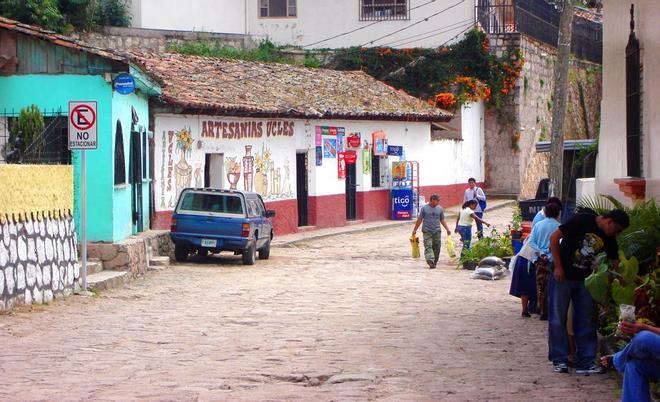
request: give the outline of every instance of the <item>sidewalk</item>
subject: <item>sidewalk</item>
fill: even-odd
[[[272,242],[272,247],[285,247],[300,242],[343,234],[363,232],[382,229],[395,226],[403,226],[412,224],[415,220],[405,221],[382,220],[362,223],[350,223],[345,226],[319,229],[280,236],[276,236]],[[487,212],[514,205],[518,202],[517,201],[509,199],[488,199],[488,205]],[[446,221],[456,217],[460,209],[459,204],[445,209],[446,215]]]

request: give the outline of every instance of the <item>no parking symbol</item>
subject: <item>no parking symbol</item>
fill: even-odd
[[[97,140],[97,102],[93,101],[71,101],[69,104],[69,149],[76,149],[80,150],[89,149],[97,149],[98,145]]]

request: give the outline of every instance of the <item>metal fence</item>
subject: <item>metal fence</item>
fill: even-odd
[[[557,46],[558,38],[560,11],[553,5],[541,0],[513,0],[496,2],[492,0],[478,0],[476,8],[476,18],[486,33],[493,34],[521,33],[553,46]],[[602,23],[585,18],[579,15],[574,15],[573,24],[572,42],[571,46],[572,52],[576,57],[597,63],[602,63]]]
[[[12,134],[12,128],[18,118],[20,111],[10,110],[0,110],[0,163],[37,164],[71,164],[71,153],[68,149],[68,127],[67,116],[60,110],[51,110],[41,110],[44,117],[44,130],[27,144],[19,133]]]

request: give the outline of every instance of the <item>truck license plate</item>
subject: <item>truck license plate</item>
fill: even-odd
[[[201,246],[204,247],[216,247],[217,243],[217,240],[209,239],[202,239],[201,242]]]

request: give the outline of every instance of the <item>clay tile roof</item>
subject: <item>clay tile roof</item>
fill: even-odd
[[[0,29],[6,29],[51,42],[57,45],[82,51],[117,61],[128,62],[127,59],[111,51],[95,47],[67,36],[61,35],[43,28],[21,23],[17,21],[5,18],[0,16]]]
[[[134,61],[158,81],[164,91],[160,99],[165,103],[194,113],[241,115],[259,117],[274,116],[308,118],[333,118],[423,121],[445,121],[453,117],[449,112],[435,108],[362,72],[350,72],[308,68],[283,64],[269,64],[167,53],[163,54],[134,54]]]

